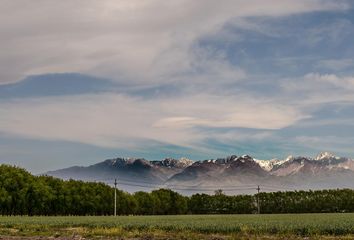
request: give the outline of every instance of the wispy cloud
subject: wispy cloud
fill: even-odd
[[[347,123],[354,119],[352,115],[343,113],[352,110],[347,105],[354,102],[354,73],[351,69],[354,46],[352,42],[354,35],[350,1],[320,0],[257,0],[215,1],[207,0],[202,2],[190,1],[137,0],[107,1],[41,1],[37,2],[10,0],[0,2],[0,31],[1,41],[0,68],[0,100],[0,133],[18,139],[31,139],[45,142],[56,141],[93,146],[105,149],[122,149],[130,153],[143,152],[143,149],[190,149],[202,156],[229,153],[238,148],[265,156],[293,153],[297,151],[311,151],[312,145],[316,152],[322,143],[316,141],[327,136],[335,141],[340,137],[331,131],[323,131],[341,123],[353,130]],[[59,87],[55,88],[47,73],[83,73],[74,82],[71,74],[53,76]],[[344,140],[332,145],[333,149],[349,149]],[[28,75],[44,74],[40,81],[35,77],[29,82]],[[352,139],[343,133],[343,138],[352,143]],[[109,79],[105,85],[101,78]]]
[[[203,131],[198,131],[197,127],[226,128],[224,127],[236,128],[277,129],[288,126],[308,116],[302,114],[299,110],[290,106],[250,99],[241,100],[237,97],[231,96],[214,96],[199,94],[180,98],[150,99],[141,99],[123,95],[103,94],[105,95],[90,95],[67,97],[50,97],[22,101],[18,100],[7,103],[0,104],[0,131],[25,137],[52,140],[63,140],[84,143],[106,147],[134,147],[137,139],[153,140],[167,144],[173,144],[183,146],[192,146],[207,137]]]
[[[342,10],[349,7],[346,2],[315,0],[308,1],[273,0],[265,4],[261,0],[243,1],[224,1],[220,2],[210,1],[197,2],[183,1],[130,1],[109,1],[101,2],[93,1],[77,2],[63,1],[53,4],[47,1],[42,1],[37,4],[25,1],[2,1],[0,11],[0,25],[2,40],[1,69],[0,83],[9,82],[19,80],[27,75],[51,72],[79,72],[108,77],[114,79],[116,75],[132,82],[154,82],[168,81],[171,73],[187,71],[193,64],[193,58],[190,54],[190,49],[195,41],[202,36],[219,29],[227,22],[231,20],[235,21],[239,18],[258,16],[280,16],[317,11]]]

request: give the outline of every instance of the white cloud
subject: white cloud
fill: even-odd
[[[160,119],[154,126],[161,127],[178,128],[182,127],[199,126],[219,128],[234,127],[265,129],[279,129],[290,125],[307,116],[299,113],[297,109],[288,106],[284,106],[270,102],[259,100],[250,99],[241,95],[233,96],[216,96],[196,95],[198,96],[185,97],[176,101],[162,103],[173,110],[173,113],[180,115]]]
[[[284,90],[280,96],[278,96],[278,101],[296,106],[304,111],[309,111],[318,110],[321,106],[325,106],[325,104],[335,104],[335,103],[343,105],[347,103],[354,103],[354,77],[350,75],[345,76],[341,76],[334,74],[309,73],[299,78],[293,78],[283,79],[280,83],[282,90]]]
[[[354,90],[354,77],[350,76],[347,76],[341,77],[334,74],[324,74],[314,73],[310,73],[304,76],[305,81],[314,81],[321,84],[326,83],[332,84],[332,85],[346,89],[349,89],[347,88]]]
[[[101,76],[138,85],[143,89],[145,85],[175,82],[184,87],[182,95],[177,97],[145,99],[124,95],[103,94],[15,100],[0,103],[0,132],[32,139],[57,140],[77,142],[106,147],[134,149],[142,146],[141,141],[155,141],[189,147],[200,148],[202,140],[209,137],[225,142],[241,139],[249,139],[251,134],[217,130],[227,128],[245,128],[260,129],[251,138],[263,140],[271,136],[271,131],[291,126],[310,115],[312,105],[346,99],[354,102],[353,93],[347,90],[346,86],[354,86],[352,78],[313,73],[287,82],[282,86],[285,90],[266,99],[251,97],[251,93],[236,87],[228,89],[222,86],[242,80],[252,80],[243,69],[230,63],[224,52],[199,46],[198,40],[211,37],[230,38],[233,42],[238,36],[222,31],[224,24],[232,21],[236,26],[272,35],[277,33],[270,32],[254,22],[249,22],[248,17],[260,16],[275,17],[317,11],[333,11],[349,8],[344,1],[312,0],[264,0],[186,1],[140,0],[98,1],[91,0],[65,1],[39,0],[35,2],[27,0],[6,0],[0,2],[0,31],[1,43],[0,66],[0,84],[22,80],[26,75],[56,72],[77,72]],[[336,67],[348,66],[349,62],[332,62],[321,63]],[[200,129],[202,128],[213,129],[212,133]],[[333,86],[342,90],[331,92]],[[322,34],[315,32],[314,37]]]
[[[78,142],[107,147],[136,148],[138,144],[136,140],[150,140],[183,146],[192,147],[209,135],[196,127],[206,127],[217,128],[232,127],[270,129],[279,129],[293,124],[299,120],[308,117],[295,108],[261,100],[243,98],[239,96],[214,96],[202,94],[178,98],[154,99],[141,99],[123,95],[103,94],[105,95],[90,95],[59,97],[51,97],[26,100],[16,100],[6,103],[0,103],[0,132],[34,139],[59,140]]]
[[[349,7],[343,2],[319,0],[270,0],[265,4],[263,0],[239,1],[172,1],[155,0],[145,1],[134,0],[106,1],[35,1],[6,0],[0,2],[0,30],[2,49],[0,60],[0,83],[10,82],[18,80],[29,74],[38,74],[52,72],[76,72],[87,73],[116,79],[120,78],[139,83],[168,81],[174,73],[187,72],[193,69],[195,57],[190,51],[194,43],[198,38],[215,31],[228,21],[238,21],[239,18],[253,16],[281,16],[314,11],[339,10]],[[229,69],[230,66],[221,60],[218,66]]]

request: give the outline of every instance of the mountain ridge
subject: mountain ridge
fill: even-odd
[[[267,160],[262,160],[256,159],[248,155],[237,156],[233,155],[223,158],[195,161],[185,158],[178,159],[168,158],[150,161],[143,158],[118,158],[110,159],[85,167],[76,166],[49,172],[45,174],[65,179],[74,179],[88,181],[101,181],[107,183],[111,183],[113,179],[117,178],[122,182],[121,188],[128,191],[144,190],[140,188],[154,188],[154,186],[173,188],[176,186],[184,186],[185,189],[193,188],[197,192],[204,192],[197,190],[207,187],[222,187],[229,188],[237,186],[266,184],[286,188],[295,188],[299,190],[331,188],[354,188],[354,160],[346,157],[338,157],[328,152],[323,152],[314,157],[298,157],[290,156],[282,160],[275,159]],[[145,186],[131,187],[135,183],[144,183]]]

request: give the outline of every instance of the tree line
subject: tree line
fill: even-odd
[[[257,198],[260,205],[261,213],[302,213],[325,212],[354,212],[354,190],[347,189],[312,191],[300,191],[261,193],[254,195],[244,195],[228,196],[219,191],[213,195],[197,194],[187,197],[168,189],[161,189],[150,192],[138,192],[131,194],[117,189],[117,215],[154,215],[177,214],[251,214],[257,212]],[[0,165],[0,215],[113,215],[114,188],[102,183],[71,180],[66,181],[49,176],[34,176],[25,170],[20,168],[7,165]]]

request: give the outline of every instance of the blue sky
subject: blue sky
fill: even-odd
[[[160,159],[166,157],[186,157],[197,160],[231,155],[249,154],[259,159],[284,158],[290,154],[313,156],[322,151],[330,151],[343,156],[354,157],[354,4],[350,1],[313,0],[225,1],[148,1],[85,1],[85,5],[70,1],[36,3],[16,0],[0,2],[0,33],[2,48],[0,60],[0,162],[20,165],[35,173],[75,165],[88,165],[112,157],[144,157],[148,159]]]

